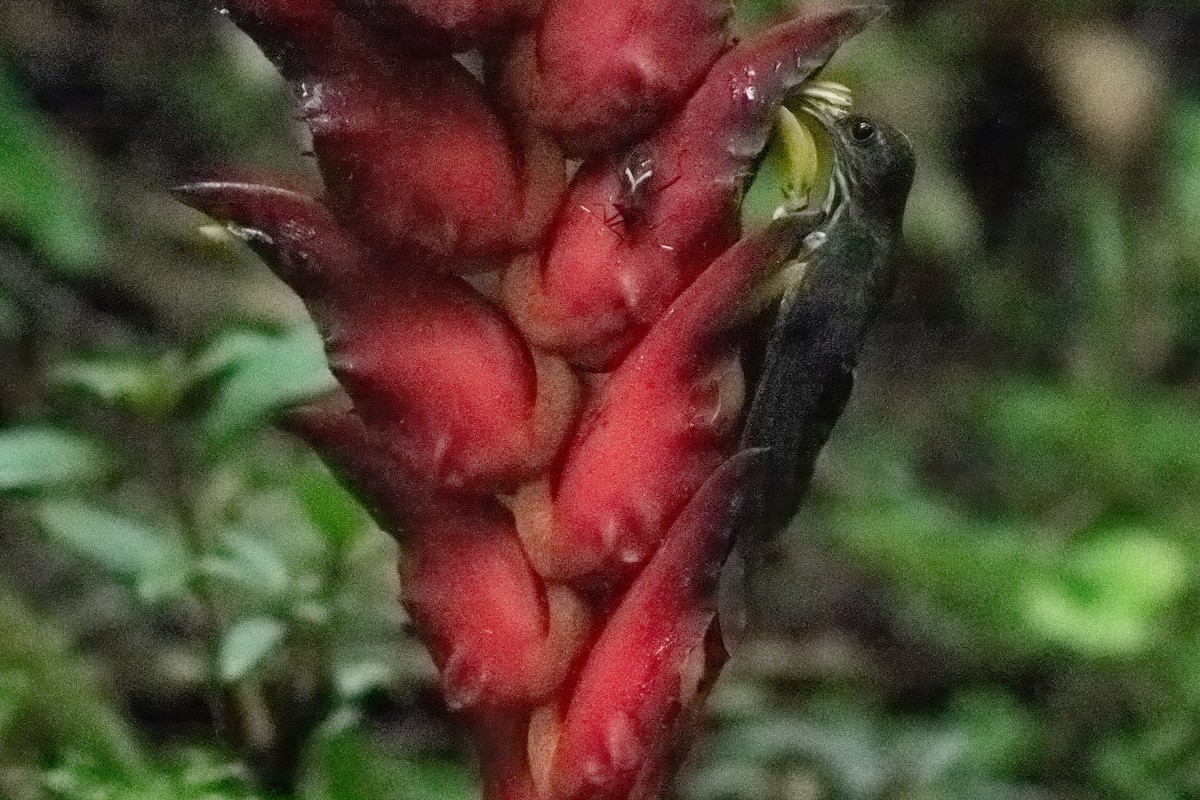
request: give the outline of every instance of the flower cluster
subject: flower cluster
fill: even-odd
[[[263,48],[293,87],[324,182],[323,198],[256,184],[218,181],[181,186],[180,198],[241,233],[304,300],[325,337],[330,364],[345,392],[295,412],[289,421],[351,484],[402,546],[403,600],[437,667],[446,702],[473,732],[489,798],[598,800],[656,796],[725,657],[714,585],[731,548],[739,489],[757,467],[754,451],[738,451],[748,392],[743,366],[756,288],[793,259],[810,229],[789,215],[747,236],[739,228],[738,203],[784,100],[878,12],[865,6],[827,10],[780,24],[740,43],[730,38],[726,1],[690,0],[223,0],[222,9]]]

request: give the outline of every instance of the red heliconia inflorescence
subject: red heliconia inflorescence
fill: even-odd
[[[497,800],[616,800],[658,796],[725,657],[716,598],[717,578],[732,548],[739,492],[759,466],[756,452],[737,447],[748,394],[742,367],[755,285],[793,258],[809,229],[790,216],[749,235],[739,229],[740,196],[784,98],[818,71],[840,45],[879,13],[873,6],[819,10],[736,43],[728,30],[728,3],[685,0],[224,0],[220,7],[268,53],[293,88],[325,184],[324,197],[230,180],[193,183],[178,189],[181,199],[240,233],[304,301],[325,337],[330,364],[344,392],[292,412],[287,424],[314,445],[401,544],[403,601],[432,655],[446,700],[477,741],[486,795]]]

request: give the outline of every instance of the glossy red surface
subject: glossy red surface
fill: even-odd
[[[400,543],[403,602],[430,650],[447,704],[463,718],[478,746],[486,795],[497,800],[595,800],[657,796],[723,661],[714,588],[734,537],[733,512],[760,452],[736,450],[747,396],[741,361],[755,288],[799,250],[805,224],[790,218],[743,238],[737,223],[742,188],[786,94],[817,72],[838,46],[875,16],[875,8],[836,9],[788,22],[730,48],[723,3],[665,1],[597,3],[574,0],[225,0],[224,6],[292,81],[325,184],[324,198],[227,179],[181,186],[180,199],[229,225],[303,298],[320,328],[342,393],[293,412],[287,424],[319,450]],[[563,150],[587,156],[568,185]],[[450,52],[476,46],[480,51],[460,61]]]

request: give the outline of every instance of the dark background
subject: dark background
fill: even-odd
[[[854,87],[862,107],[910,132],[920,156],[897,299],[871,340],[853,402],[821,464],[813,497],[753,585],[751,635],[712,696],[710,722],[675,790],[682,799],[1183,798],[1200,796],[1200,621],[1197,617],[1200,509],[1200,2],[909,1],[847,47],[826,75]],[[313,177],[284,86],[246,38],[199,0],[4,0],[0,15],[0,798],[15,800],[186,800],[244,798],[459,800],[474,793],[468,755],[431,689],[431,669],[396,604],[392,548],[305,449],[269,427],[271,412],[329,382],[298,303],[229,235],[169,199],[170,184],[218,168]],[[737,10],[745,27],[773,11],[754,0]]]

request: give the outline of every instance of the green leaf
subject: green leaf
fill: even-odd
[[[1193,249],[1200,245],[1200,103],[1193,99],[1184,99],[1174,108],[1170,118],[1163,128],[1168,136],[1168,169],[1164,170],[1163,177],[1168,183],[1166,194],[1172,203],[1178,223],[1173,226],[1172,233],[1180,238],[1182,248]]]
[[[241,354],[231,366],[227,377],[220,383],[214,400],[203,422],[203,433],[211,448],[217,453],[228,448],[285,407],[330,391],[336,384],[326,364],[319,335],[310,325],[296,328],[284,335],[265,339],[259,346]]]
[[[81,500],[64,499],[42,502],[36,509],[36,517],[42,529],[54,542],[70,552],[93,561],[118,577],[139,581],[147,580],[170,569],[171,565],[185,563],[188,557],[181,544],[163,529],[129,517],[119,515]]]
[[[180,800],[254,800],[259,796],[247,785],[244,767],[214,753],[192,747],[134,775],[114,771],[70,751],[44,777],[44,782],[53,800]]]
[[[96,211],[96,198],[81,163],[83,156],[67,146],[34,107],[26,93],[0,63],[0,153],[4,154],[0,161],[0,223],[28,239],[42,257],[68,274],[86,274],[94,271],[103,251],[104,237]]]
[[[281,595],[290,586],[291,576],[285,561],[275,548],[258,536],[232,529],[221,532],[220,540],[220,554],[206,559],[205,568],[209,575],[228,581],[257,597],[271,598]]]
[[[300,785],[299,800],[360,800],[364,798],[387,797],[393,800],[466,800],[477,796],[478,791],[469,772],[460,765],[428,760],[407,760],[387,752],[360,730],[349,729],[316,742]]]
[[[136,586],[138,596],[143,602],[153,605],[160,604],[182,597],[190,588],[195,572],[191,559],[182,555],[178,558],[173,558],[156,565],[138,575]]]
[[[1022,593],[1029,625],[1048,641],[1091,656],[1124,656],[1138,653],[1154,643],[1157,635],[1165,634],[1169,608],[1187,588],[1190,565],[1185,553],[1172,543],[1139,530],[1115,531],[1079,544],[1070,550],[1054,579],[1043,579]]]
[[[283,644],[287,631],[286,625],[273,617],[255,616],[238,620],[226,631],[219,645],[218,656],[219,677],[223,682],[230,683],[240,680],[263,663]]]
[[[356,660],[349,660],[336,664],[333,671],[335,685],[339,696],[345,700],[360,698],[373,690],[387,687],[393,682],[395,675],[392,659],[364,657]]]
[[[13,490],[33,490],[97,480],[109,472],[111,461],[106,452],[91,439],[62,429],[40,426],[29,426],[0,432],[0,491]]]
[[[18,733],[25,741],[49,743],[60,752],[71,751],[114,773],[133,774],[141,771],[145,761],[141,743],[132,729],[133,724],[113,703],[108,689],[98,681],[90,666],[57,625],[37,613],[0,578],[0,664],[19,672],[29,681],[25,707],[20,714],[22,725]],[[10,691],[10,687],[0,687],[0,692]],[[13,763],[4,757],[6,767]]]
[[[1018,520],[976,519],[909,488],[909,496],[888,497],[888,488],[874,486],[843,500],[831,514],[830,532],[849,554],[889,582],[895,595],[919,624],[931,626],[956,648],[1000,647],[1011,657],[1030,652],[1042,642],[1029,631],[1022,594],[1049,574],[1049,550],[1036,529]]]
[[[287,158],[294,146],[291,131],[287,124],[291,107],[290,95],[285,84],[266,56],[231,27],[219,31],[215,47],[205,49],[203,58],[197,54],[174,62],[162,86],[188,110],[189,118],[201,124],[210,141],[225,143],[223,152],[237,153],[239,162],[273,172],[292,167]]]
[[[1136,511],[1153,518],[1178,507],[1181,499],[1195,496],[1200,489],[1200,419],[1186,403],[1165,392],[1154,394],[1111,391],[1072,391],[1058,386],[1011,382],[988,395],[983,422],[1002,451],[1000,464],[1015,487],[1037,508],[1059,504],[1064,497],[1092,496],[1110,507]]]
[[[0,666],[0,742],[13,731],[14,723],[18,721],[32,695],[33,688],[32,681],[22,670]]]
[[[191,381],[198,382],[209,380],[230,370],[243,360],[254,356],[277,340],[278,336],[258,331],[236,328],[223,331],[197,354],[192,360],[189,367]]]
[[[998,777],[1019,772],[1036,761],[1037,755],[1045,746],[1041,729],[1030,711],[1015,698],[1004,692],[989,690],[972,690],[955,698],[950,713],[969,743],[964,757],[965,765],[972,774]]]
[[[301,474],[297,482],[297,492],[302,506],[309,519],[324,536],[329,545],[336,550],[343,550],[367,530],[366,516],[357,500],[324,468],[315,468]]]
[[[170,354],[161,357],[115,356],[97,359],[77,360],[61,364],[51,372],[51,380],[63,387],[85,393],[105,404],[128,410],[145,417],[160,418],[170,413],[178,402],[180,391],[181,366],[178,356]]]

